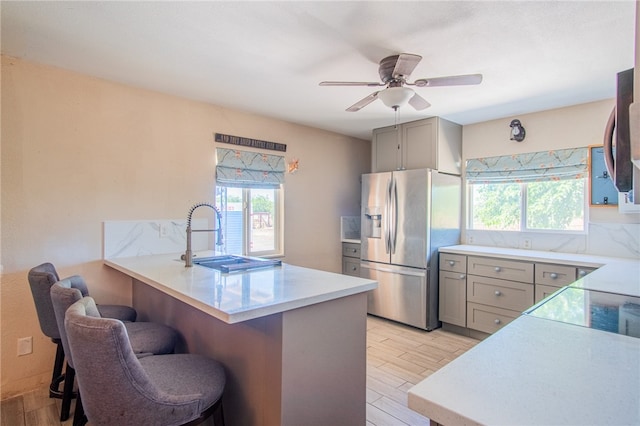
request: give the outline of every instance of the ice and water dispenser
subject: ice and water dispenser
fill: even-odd
[[[382,206],[373,206],[371,207],[366,207],[364,216],[365,222],[364,230],[365,232],[364,238],[382,238]]]

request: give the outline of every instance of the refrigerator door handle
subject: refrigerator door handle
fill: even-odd
[[[391,193],[391,204],[390,208],[391,212],[390,219],[390,241],[391,253],[395,254],[396,250],[397,228],[397,216],[398,210],[397,183],[395,179],[396,178],[392,178]]]
[[[385,198],[385,220],[384,224],[385,228],[384,230],[385,246],[386,253],[389,254],[391,251],[391,238],[390,231],[391,233],[390,218],[390,201],[391,195],[392,177],[387,183],[387,188]]]
[[[366,262],[362,261],[360,264],[361,268],[371,269],[377,271],[397,274],[402,275],[421,277],[428,273],[428,269],[424,270],[425,269],[414,271],[407,268],[389,268],[382,266],[379,264],[373,264]]]

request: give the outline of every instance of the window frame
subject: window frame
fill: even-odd
[[[217,184],[215,191],[215,203],[221,210],[224,218],[226,213],[219,198],[218,188],[233,188],[241,190],[242,228],[243,235],[242,240],[242,252],[240,255],[246,256],[272,258],[284,256],[284,193],[283,184],[277,187],[269,188],[236,187],[229,185]],[[274,250],[252,251],[251,246],[252,219],[250,209],[251,191],[257,189],[272,189],[274,192],[274,212],[273,216],[274,238]],[[228,240],[227,225],[226,221],[222,223],[225,231],[225,240]],[[225,253],[226,251],[226,242],[225,244]]]

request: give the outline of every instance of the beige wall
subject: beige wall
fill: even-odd
[[[614,104],[614,99],[596,102],[510,117],[463,126],[463,162],[468,159],[576,147],[583,147],[591,145],[602,145],[606,123]],[[640,223],[640,214],[619,214],[617,207],[594,207],[589,209],[589,221],[593,223]],[[526,136],[523,142],[510,141],[510,125],[511,119],[519,119],[526,130]]]
[[[79,273],[87,277],[92,295],[101,303],[128,303],[131,299],[130,280],[102,265],[102,222],[108,220],[171,219],[185,217],[190,206],[198,201],[211,200],[214,188],[214,153],[213,134],[217,132],[287,144],[287,159],[298,158],[301,166],[297,173],[285,177],[285,262],[337,272],[341,270],[339,230],[339,215],[359,215],[360,174],[370,171],[370,143],[329,132],[126,86],[54,68],[2,56],[2,136],[1,261],[3,270],[1,285],[1,398],[33,388],[50,380],[54,346],[40,331],[26,277],[29,268],[46,261],[54,263],[62,276]],[[16,357],[17,337],[34,336],[34,353],[26,356]]]

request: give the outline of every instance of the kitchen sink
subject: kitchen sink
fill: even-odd
[[[193,264],[221,271],[226,273],[238,271],[243,271],[260,268],[272,267],[281,265],[281,260],[265,259],[254,257],[248,257],[233,255],[222,255],[220,256],[198,258],[193,258]]]

